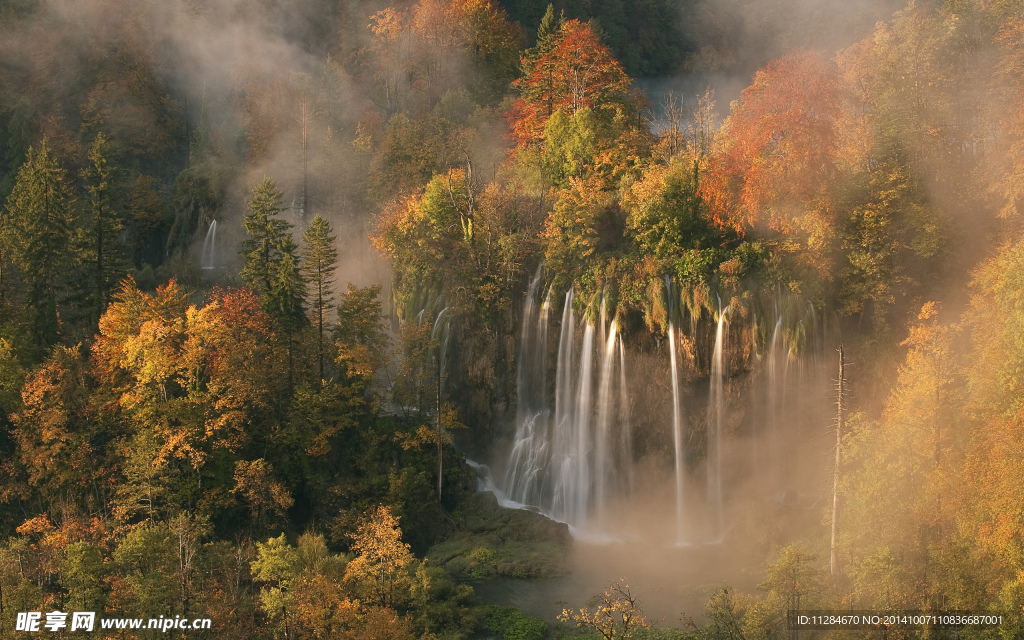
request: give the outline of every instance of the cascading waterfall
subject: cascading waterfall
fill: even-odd
[[[573,500],[576,461],[579,457],[574,436],[575,419],[573,399],[574,382],[573,371],[573,291],[571,288],[566,294],[562,318],[556,374],[555,403],[555,418],[552,427],[552,439],[551,470],[554,476],[548,480],[551,484],[550,496],[550,504],[552,512],[556,518],[565,521],[576,514],[571,513],[569,505]]]
[[[566,292],[561,320],[554,390],[554,412],[550,410],[545,373],[548,326],[551,293],[550,289],[538,313],[536,307],[541,284],[539,271],[531,285],[524,308],[519,368],[517,372],[518,397],[515,436],[505,476],[505,493],[510,501],[540,507],[554,518],[568,523],[579,529],[592,525],[600,529],[605,518],[607,504],[615,492],[617,474],[632,478],[632,458],[628,434],[620,427],[628,396],[623,372],[616,375],[616,363],[624,362],[616,321],[609,323],[588,321],[583,325],[581,344],[577,350],[573,290]],[[623,399],[617,412],[616,396]],[[614,446],[625,439],[625,448]]]
[[[218,269],[218,264],[216,258],[216,242],[217,220],[213,220],[210,224],[207,233],[205,237],[201,255],[201,268],[205,270]]]
[[[516,381],[518,392],[514,441],[506,461],[503,486],[494,488],[505,505],[535,508],[557,520],[568,523],[575,534],[598,539],[637,534],[621,527],[630,521],[621,514],[644,504],[665,514],[666,537],[679,546],[692,544],[696,536],[711,544],[725,539],[727,495],[757,495],[789,504],[795,494],[786,483],[792,452],[780,446],[799,424],[807,425],[816,419],[802,401],[809,388],[828,378],[817,374],[816,350],[825,348],[829,337],[814,324],[815,317],[803,303],[779,296],[772,315],[751,310],[750,324],[729,329],[732,307],[720,305],[709,326],[703,312],[689,313],[689,334],[679,327],[688,317],[677,312],[678,294],[670,278],[664,282],[669,304],[667,341],[671,391],[659,398],[649,396],[658,386],[631,380],[626,370],[628,363],[619,316],[602,300],[577,319],[575,291],[566,291],[556,335],[552,335],[552,288],[545,290],[543,272],[539,269],[530,283],[523,310]],[[730,334],[760,336],[762,318],[771,318],[770,333],[763,336],[763,386],[754,386],[758,399],[749,404],[755,411],[732,414],[726,399]],[[693,483],[694,469],[689,468],[685,412],[703,410],[703,403],[691,399],[702,373],[694,368],[706,348],[707,362],[706,448],[703,457],[705,477]],[[754,463],[744,465],[730,458],[745,437]],[[750,482],[770,492],[746,492],[730,489]],[[644,353],[642,343],[636,357],[642,362],[658,353]],[[703,489],[704,498],[698,498],[694,486]],[[733,430],[731,417],[742,422]],[[671,424],[666,420],[671,401]],[[663,498],[664,506],[650,503]]]
[[[561,491],[556,488],[556,497],[562,496],[563,510],[560,515],[568,522],[581,526],[585,524],[591,489],[591,469],[590,458],[592,443],[591,431],[592,415],[592,368],[595,327],[593,323],[587,322],[585,327],[580,360],[578,388],[569,441],[575,443],[575,447],[565,452],[564,458],[571,461],[571,465],[567,472]],[[556,508],[555,513],[560,514]]]
[[[711,514],[712,540],[716,540],[723,534],[722,462],[721,457],[721,444],[724,416],[724,382],[725,374],[724,361],[725,323],[729,307],[719,311],[717,325],[715,344],[712,360],[709,399],[709,411],[707,433],[707,453],[706,457],[707,479],[707,501]]]
[[[547,428],[549,416],[545,401],[547,317],[550,306],[550,290],[534,325],[534,306],[542,279],[542,268],[539,268],[531,284],[524,309],[517,377],[518,396],[517,401],[516,434],[505,484],[506,492],[512,500],[525,504],[532,504],[539,500],[543,477],[549,453]]]

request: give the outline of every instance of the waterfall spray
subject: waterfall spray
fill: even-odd
[[[684,544],[684,525],[685,521],[684,506],[684,491],[685,465],[683,440],[682,412],[679,391],[679,380],[675,339],[675,329],[673,311],[673,298],[670,279],[666,276],[665,280],[669,303],[669,342],[673,407],[673,435],[675,464],[676,504],[676,544]]]
[[[723,311],[720,307],[711,370],[706,462],[707,470],[707,501],[711,514],[712,540],[716,540],[723,534],[723,512],[721,456],[721,441],[724,417],[724,379],[726,375],[723,356],[725,336],[724,327],[729,308],[727,306]]]
[[[596,501],[598,517],[598,526],[603,529],[605,524],[606,486],[614,471],[614,467],[609,445],[614,399],[613,389],[614,379],[614,367],[616,352],[617,323],[613,319],[607,332],[602,361],[598,394],[597,439],[594,466],[594,474],[596,482]]]
[[[634,475],[632,441],[632,431],[631,427],[628,388],[625,368],[624,347],[621,338],[618,343],[620,364],[619,369],[620,378],[619,385],[619,418],[621,426],[623,461],[625,468],[626,492],[631,495],[634,491]]]
[[[569,496],[571,505],[572,523],[582,527],[585,523],[591,485],[591,467],[589,459],[592,442],[590,430],[592,418],[592,386],[593,376],[592,368],[595,326],[589,321],[585,326],[580,362],[578,390],[574,426],[574,434],[576,442],[575,459],[575,492]]]
[[[551,510],[555,518],[565,521],[569,514],[568,496],[573,477],[575,443],[572,436],[573,422],[573,403],[572,392],[574,387],[573,370],[573,323],[574,319],[572,307],[574,294],[572,288],[566,293],[561,323],[556,375],[555,404],[555,416],[552,436],[551,485]]]
[[[530,504],[539,499],[549,451],[547,434],[548,412],[546,408],[545,395],[547,322],[550,292],[542,306],[534,328],[534,309],[542,278],[542,268],[538,268],[530,286],[523,312],[521,340],[517,376],[516,432],[505,480],[505,491],[509,498],[519,503]]]

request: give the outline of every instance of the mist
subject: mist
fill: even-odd
[[[1019,497],[1019,353],[1023,126],[1019,3],[778,0],[656,2],[627,16],[628,3],[545,4],[426,0],[391,6],[375,0],[12,1],[0,3],[0,192],[0,450],[11,479],[0,490],[0,578],[21,594],[0,609],[93,606],[128,616],[149,607],[168,615],[215,611],[239,637],[358,635],[377,625],[396,637],[552,637],[600,627],[578,611],[623,578],[658,632],[728,624],[767,637],[784,632],[790,606],[999,610],[1018,626],[1021,565]],[[301,239],[317,215],[328,221],[336,252],[327,307],[317,320]],[[254,189],[266,178],[281,192],[268,214],[278,244],[263,251],[267,277],[252,277],[260,252],[239,253],[253,231]],[[53,175],[60,210],[33,189],[32,175]],[[396,560],[382,570],[373,545],[387,546]]]

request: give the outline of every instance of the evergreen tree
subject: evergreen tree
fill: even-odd
[[[300,329],[308,323],[305,310],[306,282],[301,272],[300,263],[297,253],[298,249],[291,235],[287,234],[279,246],[280,260],[274,267],[273,278],[270,289],[265,297],[264,305],[270,315],[289,333]]]
[[[535,82],[522,85],[521,90],[524,97],[531,101],[545,104],[543,110],[548,118],[553,114],[552,87],[554,82],[552,65],[541,62],[554,50],[562,31],[565,22],[564,10],[557,19],[554,13],[553,5],[549,4],[538,29],[536,46],[527,49],[523,54],[521,65],[523,78],[528,79],[536,76]],[[544,64],[543,70],[538,69],[538,64]]]
[[[317,214],[303,235],[304,248],[301,254],[304,262],[302,272],[311,287],[314,298],[311,304],[316,312],[318,340],[319,373],[322,380],[324,376],[324,318],[331,307],[333,275],[337,267],[338,254],[335,245],[336,238],[331,235],[332,230],[330,224],[321,216]]]
[[[243,241],[241,254],[246,258],[241,274],[244,281],[253,291],[259,295],[268,311],[266,297],[273,287],[277,276],[276,271],[283,257],[281,250],[287,236],[290,240],[291,224],[276,217],[284,209],[281,205],[283,193],[270,178],[264,178],[254,189],[248,206],[250,211],[245,217],[243,224],[249,238]]]
[[[37,316],[36,329],[39,342],[44,345],[55,344],[58,338],[58,317],[57,308],[58,294],[71,266],[69,246],[73,227],[75,200],[64,170],[58,164],[49,147],[48,141],[45,137],[38,149],[30,148],[26,162],[20,167],[14,187],[7,199],[6,210],[0,230],[4,252],[20,273],[29,290],[28,305]]]
[[[108,164],[109,143],[103,134],[98,133],[89,152],[89,164],[82,174],[90,198],[91,228],[90,248],[93,274],[95,320],[106,310],[111,291],[126,273],[124,250],[121,240],[123,220],[111,203],[112,189],[112,172]]]
[[[281,203],[282,193],[271,179],[266,178],[255,187],[249,205],[250,213],[245,216],[244,227],[250,237],[243,242],[242,253],[245,257],[242,276],[247,285],[258,294],[266,311],[284,331],[287,336],[289,360],[289,390],[293,383],[293,341],[295,333],[303,328],[308,321],[304,313],[305,281],[300,271],[298,249],[290,231],[292,225],[276,217],[282,210]]]
[[[564,9],[556,19],[553,4],[549,4],[538,28],[536,45],[524,51],[524,76],[528,76],[532,70],[532,66],[537,60],[546,55],[552,50],[565,23]]]

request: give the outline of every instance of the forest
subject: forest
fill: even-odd
[[[1024,633],[1024,7],[1020,0],[923,0],[830,4],[816,0],[399,0],[93,0],[0,0],[0,638],[27,638],[24,612],[42,612],[38,634],[75,637],[81,630],[46,625],[48,612],[96,612],[95,637],[496,640],[594,639],[765,640],[793,637],[791,610],[960,612],[1000,617],[998,626],[800,632],[800,638],[1020,638]],[[211,619],[210,629],[100,628],[99,619]]]

